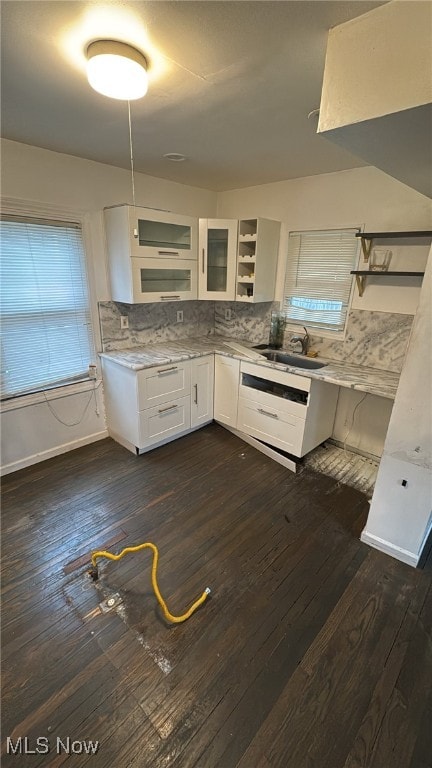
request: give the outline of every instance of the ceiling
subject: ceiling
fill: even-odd
[[[150,62],[148,95],[131,104],[134,170],[158,177],[217,191],[342,170],[365,165],[360,159],[316,134],[318,117],[307,115],[319,107],[328,29],[371,10],[383,2],[314,0],[199,1],[70,2],[66,0],[2,0],[2,136],[16,141],[129,169],[130,159],[127,103],[102,96],[90,89],[85,76],[85,51],[89,42],[96,39],[115,39],[128,42],[144,52]],[[162,157],[167,153],[182,153],[187,159],[177,164]]]

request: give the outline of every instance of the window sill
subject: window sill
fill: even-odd
[[[53,400],[98,389],[103,380],[99,379],[88,379],[83,381],[46,390],[26,395],[18,396],[1,402],[0,407],[0,412],[2,413],[27,407]]]

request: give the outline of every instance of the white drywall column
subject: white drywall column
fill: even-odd
[[[432,3],[395,0],[334,28],[329,32],[323,84],[318,132],[379,168],[424,194],[431,194],[431,148],[430,135],[432,116]]]
[[[361,537],[363,541],[403,561],[415,566],[418,562],[431,525],[432,515],[432,352],[431,340],[432,320],[432,253],[431,249],[424,279],[418,308],[414,321],[405,361],[391,417],[367,523]]]

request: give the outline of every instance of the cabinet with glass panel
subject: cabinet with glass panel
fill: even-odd
[[[200,219],[199,224],[198,292],[198,298],[203,299],[234,301],[235,297],[235,280],[238,224],[237,220],[207,219]]]
[[[171,301],[197,298],[197,257],[198,221],[194,218],[168,212],[124,205],[118,205],[104,210],[112,300],[121,302],[133,303]]]

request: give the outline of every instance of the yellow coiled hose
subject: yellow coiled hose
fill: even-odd
[[[157,570],[159,554],[157,547],[153,543],[147,542],[140,545],[123,549],[118,555],[105,551],[97,551],[92,553],[91,560],[93,568],[97,569],[97,559],[103,557],[115,561],[119,560],[125,555],[130,552],[136,552],[148,548],[152,550],[153,554],[153,560],[151,574],[151,578],[153,590],[167,620],[172,623],[180,623],[186,621],[207,598],[211,591],[207,586],[202,594],[185,613],[179,616],[175,616],[171,614],[160,592],[157,580]],[[97,570],[95,576],[97,579]]]

